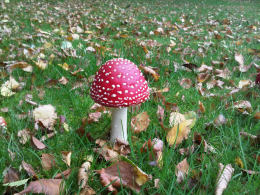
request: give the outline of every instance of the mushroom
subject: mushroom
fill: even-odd
[[[5,133],[7,126],[7,124],[4,118],[0,116],[0,133]]]
[[[139,104],[145,101],[149,98],[149,90],[148,85],[142,73],[134,63],[129,60],[121,58],[117,58],[108,61],[103,65],[100,68],[95,77],[91,87],[90,92],[91,97],[95,102],[107,107],[112,107],[112,113],[111,136],[110,140],[113,144],[117,138],[127,142],[127,107],[134,105]]]

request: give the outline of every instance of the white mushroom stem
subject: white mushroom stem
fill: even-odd
[[[117,138],[119,139],[127,142],[127,107],[123,107],[125,108],[114,108],[112,112],[112,117],[111,132],[111,136],[110,140],[113,144],[115,142]]]

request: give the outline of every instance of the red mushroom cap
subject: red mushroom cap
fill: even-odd
[[[90,92],[91,97],[95,102],[108,107],[126,107],[144,102],[149,98],[149,89],[146,81],[141,72],[135,64],[129,60],[120,58],[116,58],[118,59],[113,59],[108,61],[103,65],[101,67],[97,73],[91,87]]]
[[[2,128],[6,128],[7,126],[7,124],[4,118],[0,116],[0,130]]]

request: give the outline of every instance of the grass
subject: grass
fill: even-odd
[[[72,172],[66,183],[66,194],[78,193],[77,173],[86,156],[90,154],[94,156],[88,183],[98,194],[107,194],[106,189],[101,185],[99,177],[94,171],[109,166],[110,162],[102,161],[92,149],[96,145],[75,132],[81,125],[81,120],[91,112],[90,107],[94,104],[89,95],[89,90],[91,83],[87,80],[100,68],[95,64],[101,64],[116,56],[126,58],[137,64],[144,64],[159,68],[160,80],[156,82],[148,75],[149,86],[161,89],[168,86],[171,90],[164,94],[167,101],[177,104],[181,113],[198,110],[198,101],[202,101],[207,111],[201,114],[191,132],[189,138],[176,149],[169,147],[165,139],[166,133],[161,127],[156,116],[157,105],[165,106],[160,102],[156,102],[153,97],[141,106],[140,112],[147,111],[151,121],[147,130],[137,135],[138,141],[131,144],[132,151],[129,158],[139,166],[145,172],[160,180],[159,188],[155,188],[152,180],[142,186],[141,194],[213,194],[215,190],[219,163],[227,164],[231,163],[235,170],[232,178],[224,194],[259,194],[260,186],[259,182],[260,176],[245,174],[235,162],[236,157],[241,158],[245,169],[260,171],[259,160],[259,144],[252,146],[250,141],[239,136],[239,131],[245,131],[255,135],[259,134],[260,124],[253,116],[260,109],[259,90],[255,87],[240,91],[232,96],[225,96],[230,90],[218,88],[214,88],[209,91],[220,96],[208,98],[201,96],[195,88],[185,89],[179,85],[178,80],[189,77],[196,84],[196,73],[183,70],[174,71],[173,63],[184,64],[180,51],[167,53],[166,48],[172,39],[177,45],[171,49],[180,48],[181,53],[186,48],[193,54],[185,56],[186,60],[199,66],[204,63],[211,66],[213,60],[224,62],[225,57],[225,67],[231,70],[238,65],[234,58],[235,51],[244,55],[246,65],[257,59],[256,55],[252,55],[248,49],[259,49],[259,16],[260,3],[255,1],[143,1],[13,1],[5,4],[6,8],[0,8],[0,36],[0,85],[8,80],[9,76],[2,62],[7,61],[25,61],[35,66],[32,73],[28,73],[16,68],[11,74],[16,80],[26,83],[24,88],[11,97],[0,96],[0,108],[8,107],[8,112],[0,113],[6,120],[8,125],[8,130],[6,134],[2,134],[0,140],[0,174],[5,168],[10,166],[18,170],[22,160],[32,165],[37,172],[39,178],[50,178],[67,168],[61,157],[61,151],[72,151]],[[60,133],[57,124],[56,129],[59,133],[45,142],[48,148],[42,151],[37,150],[29,143],[23,145],[18,142],[17,131],[27,128],[40,138],[42,132],[35,132],[33,120],[29,117],[19,120],[18,115],[33,110],[34,106],[24,102],[25,94],[33,94],[33,100],[41,105],[48,104],[55,106],[58,114],[65,116],[70,128],[69,132]],[[189,183],[192,174],[192,170],[182,184],[176,184],[175,166],[186,157],[179,154],[178,149],[182,147],[187,147],[191,145],[194,132],[200,133],[206,141],[216,148],[217,154],[204,153],[202,144],[187,159],[191,169],[200,174],[194,186]],[[163,168],[153,167],[148,164],[149,160],[148,154],[141,154],[140,149],[145,141],[157,137],[164,141],[163,160]],[[64,56],[60,46],[71,34],[68,30],[70,24],[92,32],[80,34],[79,40],[73,40],[72,44],[79,57]],[[100,121],[86,126],[85,131],[91,133],[94,138],[106,138],[111,119],[103,115]],[[247,72],[232,71],[231,79],[227,80],[223,79],[225,86],[232,86],[231,81],[237,85],[240,80],[247,79],[254,79],[257,70],[253,67]],[[239,100],[248,100],[252,105],[253,112],[249,115],[244,115],[233,109],[226,109],[226,104],[232,104]],[[56,167],[48,171],[42,169],[40,157],[42,153],[50,153],[54,155],[57,163]],[[214,120],[219,114],[223,114],[232,123],[208,130],[205,124]],[[36,67],[35,62],[40,53],[45,55],[44,59],[48,61],[48,69],[42,70]],[[46,81],[50,79],[59,79],[63,76],[70,80],[67,85],[56,84],[47,86]],[[72,72],[81,68],[85,71],[79,73],[80,77],[73,76],[70,72],[63,69],[57,64],[69,63]],[[30,58],[26,57],[22,52],[24,48],[33,48],[40,51]],[[145,42],[148,50],[153,53],[148,60],[144,51],[140,44],[141,40]],[[159,27],[163,27],[165,34],[151,35],[150,31],[155,31]],[[161,46],[152,47],[148,46],[147,40],[156,40]],[[207,42],[212,42],[211,46],[205,46],[202,54],[197,51]],[[128,113],[128,126],[130,131],[130,119],[138,113]],[[29,178],[24,170],[20,172],[20,179]],[[128,194],[130,190],[121,188],[118,194]],[[96,53],[85,51],[89,46],[96,48]],[[71,90],[77,82],[81,82],[83,87]],[[10,158],[8,150],[14,152],[16,156],[14,160]],[[166,111],[166,117],[164,124],[168,123],[170,111]],[[219,31],[220,39],[215,38],[214,31]],[[51,44],[50,49],[43,46],[46,42]],[[41,91],[46,92],[43,98],[38,96]],[[226,32],[229,29],[233,38],[228,37]],[[223,24],[224,19],[228,20],[230,24]],[[1,186],[0,193],[4,192],[5,188]],[[50,33],[39,34],[40,30]],[[0,181],[3,182],[3,175],[0,175]],[[224,68],[218,65],[214,68]],[[181,24],[185,19],[185,26]],[[51,54],[55,56],[52,61]],[[19,186],[18,191],[23,189]]]

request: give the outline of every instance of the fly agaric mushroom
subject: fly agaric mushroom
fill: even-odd
[[[4,118],[0,116],[0,131],[1,129],[0,134],[1,132],[5,133],[7,126],[7,124]]]
[[[104,65],[103,64],[97,73],[91,87],[90,92],[91,97],[95,102],[108,107],[113,107],[112,113],[111,136],[110,140],[114,143],[116,139],[127,141],[127,107],[134,105],[139,104],[145,101],[149,98],[149,90],[148,85],[146,81],[141,72],[135,64],[129,60],[120,58],[107,61]]]

